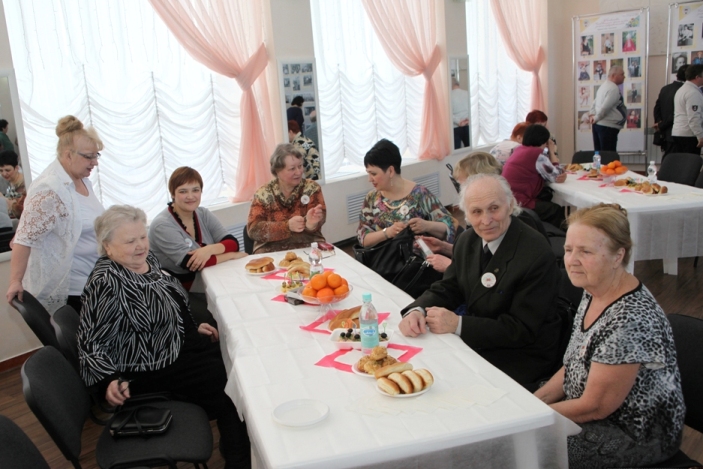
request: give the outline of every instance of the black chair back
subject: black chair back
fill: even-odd
[[[54,329],[51,323],[51,316],[41,303],[32,295],[28,291],[23,291],[23,301],[20,302],[17,297],[13,298],[11,302],[12,306],[20,313],[27,324],[44,346],[51,346],[58,349],[60,348]]]
[[[20,427],[16,425],[13,421],[4,415],[0,415],[0,467],[4,469],[25,469],[29,468],[44,469],[49,469],[49,466],[37,448]]]
[[[248,254],[253,254],[254,247],[254,243],[252,239],[251,239],[248,234],[247,227],[246,224],[243,229],[242,233],[244,244],[244,251]]]
[[[703,188],[703,170],[702,172],[698,174],[697,178],[694,185],[695,185],[696,188]]]
[[[687,316],[673,314],[668,316],[673,332],[679,369],[681,376],[682,389],[686,406],[686,416],[685,423],[699,432],[703,432],[703,401],[700,397],[701,388],[703,384],[703,375],[701,371],[703,367],[703,349],[700,345],[700,341],[703,336],[703,320]]]
[[[703,159],[699,155],[683,153],[672,153],[667,156],[662,163],[657,175],[658,180],[694,186],[697,178],[700,174],[703,163]]]
[[[77,337],[77,333],[79,325],[79,315],[70,305],[65,305],[55,312],[51,319],[51,322],[54,328],[60,350],[64,356],[77,372],[79,370],[78,348]]]
[[[461,189],[461,186],[459,182],[454,178],[453,174],[454,170],[451,164],[447,163],[446,166],[449,171],[449,177],[457,193],[460,193]]]
[[[594,151],[577,151],[572,158],[572,163],[592,163],[593,159]],[[616,160],[620,160],[620,157],[618,153],[614,151],[600,151],[601,160],[601,164],[607,164],[611,162]]]
[[[9,246],[10,242],[14,236],[15,232],[12,228],[5,228],[0,230],[0,252],[7,252],[11,251]]]
[[[34,353],[24,364],[21,371],[24,397],[29,407],[65,457],[78,468],[81,449],[81,437],[84,424],[88,416],[91,404],[91,400],[83,383],[76,372],[56,348],[47,346]]]

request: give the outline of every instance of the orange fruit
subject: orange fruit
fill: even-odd
[[[606,170],[606,174],[609,175],[614,175],[616,174],[614,169],[610,169],[610,168]]]
[[[601,166],[600,171],[601,173],[606,174],[607,174],[608,167],[606,166]]]
[[[328,270],[324,271],[321,275],[327,279],[333,272],[331,271],[326,271]]]
[[[330,288],[326,287],[321,289],[317,292],[317,299],[322,303],[331,303],[334,299],[334,292],[335,291]]]
[[[314,289],[319,291],[320,290],[326,287],[327,287],[327,280],[324,275],[320,274],[319,274],[312,277],[309,283]]]
[[[609,163],[608,163],[607,167],[610,169],[615,169],[616,165],[614,161]]]
[[[622,174],[626,173],[628,169],[626,168],[628,167],[620,166],[615,169],[615,173],[619,175]]]
[[[327,277],[327,283],[330,288],[335,289],[339,287],[343,284],[342,281],[342,277],[339,275],[335,273],[332,274]]]
[[[334,292],[336,296],[341,296],[349,292],[349,289],[347,285],[342,284],[342,285],[337,288],[334,289]]]
[[[308,285],[302,290],[301,295],[307,297],[311,297],[315,298],[317,293],[310,285]]]
[[[344,278],[342,278],[342,281],[345,286],[348,286],[348,281]]]
[[[616,168],[622,166],[622,164],[620,160],[614,160],[613,162]]]

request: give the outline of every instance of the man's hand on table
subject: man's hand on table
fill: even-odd
[[[427,313],[426,322],[432,332],[437,334],[448,333],[454,333],[457,329],[459,321],[459,316],[452,311],[445,308],[437,307],[430,307],[426,309]]]
[[[427,332],[425,317],[423,315],[420,311],[415,310],[409,313],[403,318],[399,324],[399,328],[402,334],[407,337],[416,337]]]

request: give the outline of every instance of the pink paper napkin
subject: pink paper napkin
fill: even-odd
[[[303,326],[298,326],[302,329],[310,332],[319,333],[330,335],[332,333],[326,328],[319,328],[319,326],[333,318],[339,313],[339,310],[332,310],[311,323]],[[378,313],[378,318],[379,324],[386,320],[390,316],[390,312]]]
[[[621,189],[620,192],[628,193],[633,192],[635,192],[629,189]]]
[[[352,373],[352,365],[347,364],[336,361],[337,358],[353,350],[354,349],[341,349],[343,350],[338,350],[324,357],[314,365],[318,366],[334,368],[341,371]],[[408,345],[396,344],[390,343],[387,348],[391,349],[404,350],[405,352],[397,359],[402,362],[407,362],[424,349],[422,348]]]

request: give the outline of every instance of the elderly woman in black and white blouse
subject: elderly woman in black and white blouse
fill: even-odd
[[[220,448],[228,467],[248,467],[250,452],[246,426],[239,420],[235,406],[224,391],[227,377],[218,346],[214,344],[218,339],[217,330],[208,324],[196,324],[189,311],[188,295],[179,281],[162,269],[157,259],[149,250],[145,212],[131,206],[113,206],[95,220],[95,231],[101,256],[89,277],[82,296],[83,303],[78,334],[79,357],[82,377],[86,385],[97,387],[111,405],[121,405],[133,395],[156,392],[169,392],[182,399],[203,407],[211,419],[216,419],[221,435]]]

